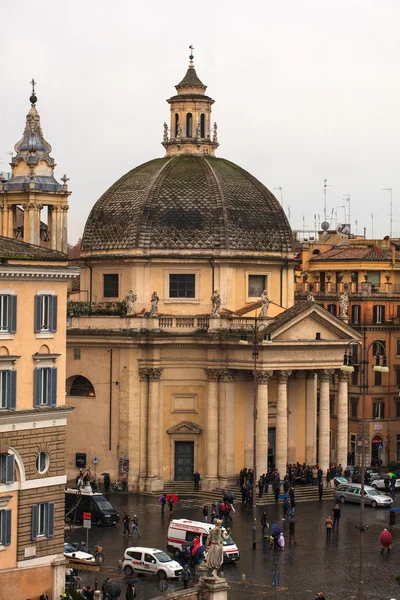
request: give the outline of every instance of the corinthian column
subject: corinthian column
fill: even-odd
[[[227,369],[220,372],[219,381],[218,416],[218,474],[220,486],[225,487],[231,483],[234,483],[234,435],[231,434],[234,430],[234,399],[235,371]],[[232,481],[228,482],[229,477]]]
[[[287,444],[288,436],[287,393],[287,381],[291,374],[291,370],[278,371],[277,407],[276,412],[276,470],[277,468],[281,480],[283,480],[286,474],[287,463],[288,443]]]
[[[267,473],[268,467],[268,383],[274,371],[257,371],[257,382],[258,386],[257,395],[257,409],[256,432],[257,439],[256,450],[257,461],[256,468],[256,472],[257,480],[263,473]]]
[[[206,467],[205,480],[203,480],[203,488],[209,491],[216,488],[218,484],[218,383],[220,371],[216,369],[206,368],[205,372],[208,382],[206,409]]]
[[[306,464],[311,465],[316,465],[316,455],[317,451],[316,444],[317,414],[317,380],[315,371],[310,371],[306,373]]]
[[[160,410],[159,383],[162,371],[162,368],[148,368],[149,387],[148,404],[148,418],[147,427],[148,431],[147,440],[147,476],[146,487],[147,491],[159,491],[163,489],[163,483],[160,474],[159,454],[160,434],[159,422],[160,416]]]
[[[338,432],[337,465],[341,464],[344,469],[347,464],[348,446],[348,384],[349,374],[339,370],[338,404]]]
[[[323,472],[323,476],[325,477],[329,465],[330,447],[330,410],[329,393],[330,379],[334,370],[326,369],[321,371],[320,372],[320,392],[319,415],[319,440],[318,463]]]
[[[147,476],[147,446],[148,436],[147,432],[148,420],[148,395],[149,391],[148,370],[147,368],[139,368],[140,388],[140,411],[139,428],[140,426],[139,439],[139,490],[144,491],[145,480]]]

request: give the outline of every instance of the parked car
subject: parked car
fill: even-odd
[[[119,522],[120,516],[108,500],[101,493],[95,492],[89,492],[72,488],[65,490],[65,516],[68,523],[83,523],[83,513],[91,513],[91,522],[99,527],[104,525],[111,526]]]
[[[348,502],[361,503],[361,484],[347,483],[349,484],[342,484],[337,487],[334,492],[334,497],[342,503]],[[373,508],[377,508],[378,506],[389,507],[393,504],[393,500],[373,487],[369,486],[364,486],[364,494],[365,504],[371,505]]]
[[[362,471],[357,468],[353,473],[351,477],[351,481],[354,483],[361,483],[361,472]],[[366,469],[365,471],[369,476],[369,478],[371,481],[379,477],[379,473],[378,472],[371,469]]]
[[[84,560],[88,562],[95,562],[95,560],[94,556],[86,552],[80,551],[70,543],[64,543],[64,555],[69,558],[73,557],[80,560]]]
[[[215,526],[214,524],[195,521],[188,519],[176,519],[169,522],[168,534],[167,549],[177,557],[181,555],[181,550],[183,542],[192,542],[196,537],[200,537],[200,543],[205,546],[207,545],[207,538],[209,533]],[[240,553],[238,547],[230,535],[228,538],[223,540],[223,557],[224,563],[237,562],[240,558]]]
[[[389,480],[389,490],[391,486],[390,476],[386,474],[387,475],[382,475],[377,479],[374,480],[371,484],[373,488],[380,490],[384,490],[386,489],[385,484],[385,480]],[[400,478],[396,477],[396,481],[395,488],[396,490],[400,489]]]
[[[334,486],[335,488],[340,485],[343,484],[348,484],[349,482],[347,478],[343,477],[335,477],[333,480]]]
[[[155,575],[160,579],[175,578],[179,578],[182,573],[182,567],[177,561],[173,559],[165,552],[159,549],[133,546],[135,547],[129,547],[125,550],[122,565],[125,575],[131,576],[135,573],[139,573]]]

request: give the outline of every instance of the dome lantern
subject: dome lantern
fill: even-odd
[[[218,145],[216,134],[216,124],[211,134],[211,106],[215,101],[204,94],[207,88],[198,77],[194,65],[194,48],[191,44],[188,69],[183,79],[176,86],[177,94],[166,101],[170,104],[170,134],[168,138],[168,126],[164,123],[164,133],[162,145],[166,148],[166,156],[183,154],[204,155],[213,156]]]

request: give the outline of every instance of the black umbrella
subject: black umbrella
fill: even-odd
[[[109,477],[109,473],[105,472],[101,473],[101,476],[105,476],[108,475]]]
[[[236,497],[236,494],[231,491],[226,491],[225,489],[221,489],[222,493],[225,499],[233,501]]]
[[[127,581],[126,583],[129,584],[136,584],[139,580],[139,578],[135,577],[130,577]]]
[[[192,546],[193,548],[193,541],[186,541],[182,543],[182,546],[186,548],[187,547],[191,548]]]
[[[118,599],[121,593],[121,589],[118,583],[111,581],[107,583],[106,590],[109,595],[110,599],[111,600]]]

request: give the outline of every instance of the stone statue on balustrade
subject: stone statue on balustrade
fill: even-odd
[[[349,295],[347,291],[343,291],[339,298],[340,314],[340,318],[343,319],[348,319],[348,311],[349,299]]]
[[[164,122],[163,129],[163,142],[166,143],[168,142],[168,126],[166,122]]]
[[[260,309],[259,317],[264,318],[262,317],[267,317],[268,308],[270,303],[270,300],[268,299],[266,290],[264,290],[261,295],[261,311]]]
[[[315,299],[313,295],[312,290],[309,290],[307,297],[307,301],[311,302],[315,302]]]
[[[150,317],[157,317],[158,315],[158,308],[159,298],[156,291],[155,290],[152,294],[151,301],[151,306]]]
[[[214,290],[213,294],[211,298],[212,306],[212,310],[211,317],[215,317],[218,318],[220,317],[219,313],[221,306],[221,299],[218,290]]]
[[[134,315],[135,313],[135,304],[137,299],[137,295],[135,294],[134,293],[131,289],[125,299],[126,310],[126,314],[129,315]]]
[[[229,528],[225,529],[222,528],[223,521],[216,519],[214,522],[216,526],[209,531],[206,547],[206,561],[200,565],[199,570],[211,570],[211,577],[218,580],[217,570],[220,569],[223,563],[223,541],[229,539],[231,531]]]

